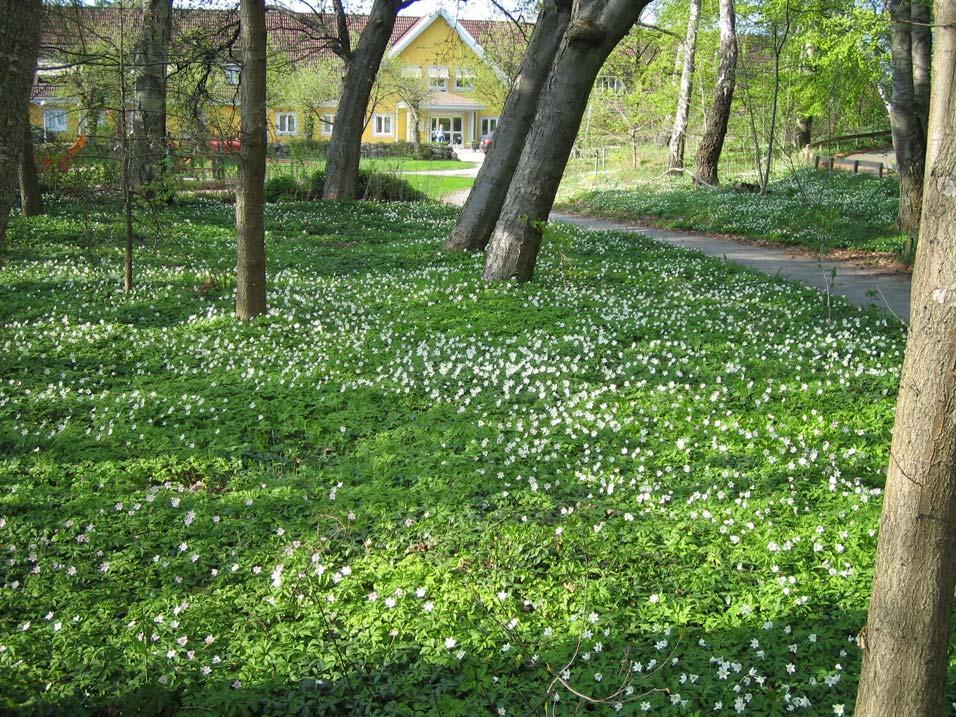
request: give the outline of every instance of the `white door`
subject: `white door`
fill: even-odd
[[[449,142],[454,146],[462,146],[464,141],[463,120],[462,116],[433,116],[431,119],[431,127],[430,140],[434,142]]]

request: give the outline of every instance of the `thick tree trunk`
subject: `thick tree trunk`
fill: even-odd
[[[27,106],[27,120],[25,124],[24,138],[19,163],[19,183],[21,206],[21,214],[26,217],[41,215],[44,211],[41,189],[37,174],[33,142],[33,133],[29,123],[28,112],[29,106]]]
[[[540,95],[570,19],[571,11],[571,0],[550,0],[544,4],[538,17],[518,74],[507,97],[495,135],[494,142],[480,169],[457,223],[445,245],[445,249],[483,251],[487,245],[495,226],[536,112]]]
[[[956,427],[956,243],[953,238],[956,227],[956,77],[956,0],[938,0],[935,11],[937,36],[926,182],[912,293],[912,313],[898,399],[880,529],[871,603],[863,643],[863,663],[855,714],[861,717],[889,715],[942,715],[946,706],[944,699],[953,595],[956,584]]]
[[[795,145],[801,149],[807,147],[812,140],[812,130],[813,116],[800,116],[797,118],[794,139]]]
[[[720,40],[718,72],[714,98],[711,110],[707,118],[705,129],[696,157],[696,182],[714,187],[719,183],[718,174],[718,165],[726,133],[731,110],[735,84],[737,55],[736,22],[734,0],[719,0],[719,20]]]
[[[699,23],[701,4],[701,0],[691,0],[686,38],[683,47],[683,62],[675,120],[669,144],[668,171],[672,173],[679,173],[683,170],[685,143],[691,99],[696,50],[696,40]]]
[[[171,32],[173,0],[143,0],[143,14],[140,34],[134,51],[135,81],[133,132],[133,167],[132,178],[135,184],[148,187],[160,178],[166,154],[166,65]]]
[[[913,5],[911,0],[890,0],[889,8],[892,20],[891,39],[892,71],[892,96],[889,115],[897,164],[900,188],[900,196],[898,222],[900,229],[914,238],[918,235],[922,196],[926,145],[925,122],[921,120],[917,102],[914,80],[914,65],[912,11]],[[921,37],[921,55],[923,51],[922,43],[928,42],[928,38]]]
[[[266,280],[264,234],[264,188],[267,149],[265,0],[240,0],[240,27],[243,58],[241,77],[241,140],[238,185],[236,197],[237,257],[237,285],[236,316],[244,320],[266,313]]]
[[[0,253],[5,247],[6,231],[18,170],[19,160],[24,138],[24,124],[29,122],[23,108],[28,105],[37,58],[42,17],[42,5],[40,0],[0,0],[0,65],[3,69],[0,73]]]
[[[564,35],[539,101],[537,112],[512,180],[490,243],[483,276],[486,280],[531,279],[542,235],[542,226],[547,220],[585,110],[593,84],[608,55],[637,20],[646,4],[645,0],[595,0],[588,3],[581,2]]]
[[[323,199],[355,199],[360,159],[361,137],[364,129],[372,87],[391,36],[401,3],[397,0],[375,0],[369,15],[368,21],[360,36],[357,46],[349,62],[343,82],[333,124],[335,130],[332,135],[328,151]]]

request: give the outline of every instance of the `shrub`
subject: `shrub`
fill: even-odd
[[[418,202],[427,200],[427,195],[416,189],[407,181],[395,175],[382,172],[377,172],[366,170],[360,170],[358,179],[357,198],[369,201],[393,201]],[[310,180],[310,196],[321,199],[325,178],[325,169],[320,169],[313,173]]]
[[[301,194],[301,188],[294,178],[290,176],[284,175],[269,179],[265,185],[265,201],[271,203],[296,200]]]

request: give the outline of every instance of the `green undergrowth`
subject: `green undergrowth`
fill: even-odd
[[[0,277],[0,711],[45,714],[475,715],[480,714],[831,714],[852,704],[861,657],[854,638],[864,623],[903,334],[886,316],[837,302],[831,314],[822,295],[636,236],[550,229],[534,283],[482,283],[479,257],[441,251],[454,211],[434,204],[286,203],[266,207],[270,315],[241,325],[233,319],[235,248],[232,207],[201,199],[163,210],[156,234],[137,236],[135,291],[122,294],[118,207],[49,199],[50,216],[11,220],[7,261]]]
[[[729,234],[826,252],[838,249],[851,249],[902,255],[906,239],[895,226],[898,203],[898,185],[894,178],[884,179],[842,172],[822,173],[809,170],[793,173],[770,184],[768,195],[736,190],[730,185],[716,190],[694,189],[686,179],[661,177],[636,185],[583,191],[569,195],[563,205],[566,210],[582,214],[638,222],[647,222],[670,228]]]

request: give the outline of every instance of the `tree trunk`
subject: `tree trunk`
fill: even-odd
[[[922,197],[926,144],[925,125],[920,119],[915,92],[912,20],[912,0],[890,0],[889,7],[892,21],[891,38],[892,72],[892,97],[889,115],[897,164],[900,188],[898,223],[901,230],[914,239],[918,234]]]
[[[487,245],[495,226],[536,112],[540,95],[570,19],[571,11],[571,0],[550,0],[543,5],[524,56],[520,70],[506,99],[496,131],[493,144],[481,167],[454,229],[445,244],[445,249],[483,251]]]
[[[42,17],[42,5],[40,0],[0,0],[0,67],[4,68],[0,74],[0,254],[4,250],[7,226],[24,138],[24,123],[29,123],[23,108],[28,105],[37,58]]]
[[[266,281],[264,235],[264,188],[267,149],[265,0],[240,0],[240,28],[243,58],[240,86],[241,98],[241,138],[238,183],[236,198],[237,259],[237,287],[236,314],[239,319],[249,319],[266,313]]]
[[[361,144],[372,87],[393,31],[396,16],[401,4],[398,0],[374,0],[367,23],[361,34],[356,48],[348,64],[333,123],[335,130],[332,135],[328,150],[323,198],[329,200],[355,199],[360,159]]]
[[[855,714],[859,717],[882,715],[943,715],[951,616],[956,573],[956,405],[956,242],[952,241],[956,217],[956,93],[956,0],[938,0],[935,11],[938,43],[934,63],[927,178],[912,293],[912,312],[900,385],[879,536],[872,596],[865,633],[862,669]]]
[[[579,130],[592,86],[608,55],[633,25],[646,5],[646,0],[595,0],[588,3],[576,3],[577,10],[563,37],[538,104],[536,115],[518,163],[490,243],[483,276],[486,280],[531,279],[542,235],[542,226],[547,220],[576,136]]]
[[[808,146],[812,140],[812,130],[813,116],[799,116],[796,121],[795,142],[796,146],[802,149]]]
[[[735,85],[737,50],[734,0],[719,0],[719,22],[720,38],[719,61],[715,93],[711,111],[708,116],[703,136],[697,152],[695,182],[715,187],[719,183],[718,174],[718,165],[726,133],[731,110]]]
[[[917,117],[921,124],[924,137],[928,136],[927,131],[929,115],[932,53],[932,15],[930,7],[924,0],[915,0],[911,5],[911,34],[914,104]]]
[[[44,213],[42,194],[36,168],[33,141],[33,134],[28,115],[29,106],[27,106],[27,120],[25,124],[24,138],[19,161],[19,184],[22,216],[27,217],[40,215]]]
[[[668,170],[671,173],[681,173],[684,166],[684,152],[692,89],[696,49],[696,42],[701,6],[701,0],[691,0],[686,38],[683,47],[683,61],[676,115],[669,145]]]
[[[136,78],[135,83],[133,131],[133,168],[132,177],[134,184],[147,187],[153,184],[160,178],[166,154],[166,67],[172,20],[172,0],[143,0],[143,15],[140,33],[134,52],[134,59]]]

